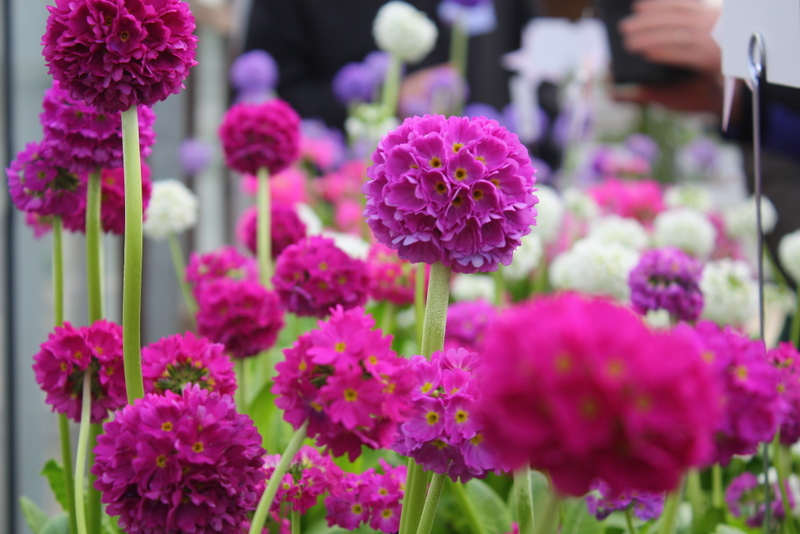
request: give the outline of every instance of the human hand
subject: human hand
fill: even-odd
[[[619,27],[625,47],[630,51],[641,55],[650,61],[688,68],[697,71],[708,73],[719,73],[721,69],[721,49],[711,36],[711,32],[720,14],[720,8],[706,5],[699,0],[640,0],[633,4],[633,14],[621,21]]]

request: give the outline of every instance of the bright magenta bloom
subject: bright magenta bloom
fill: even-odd
[[[484,344],[485,379],[481,411],[487,440],[498,452],[501,459],[516,467],[530,461],[531,467],[549,472],[558,491],[577,496],[586,493],[594,479],[603,479],[615,494],[624,491],[666,491],[676,488],[684,471],[707,460],[711,453],[713,434],[719,417],[720,397],[712,373],[702,358],[700,340],[688,330],[665,333],[652,333],[634,313],[603,300],[589,300],[570,293],[536,300],[507,310],[490,325]]]
[[[63,414],[75,422],[80,422],[84,374],[88,369],[91,373],[92,404],[91,409],[91,423],[100,423],[108,417],[109,413],[125,405],[127,401],[122,353],[122,330],[120,326],[101,319],[88,327],[74,328],[68,321],[61,327],[56,327],[34,357],[34,372],[41,389],[47,393],[46,402],[52,406],[53,411]]]
[[[233,106],[227,111],[219,130],[227,165],[233,169],[242,173],[256,174],[260,168],[267,168],[271,175],[278,174],[299,158],[300,142],[300,119],[296,112],[283,100],[274,99],[260,104],[240,103]]]
[[[279,515],[283,502],[289,503],[292,510],[304,514],[311,508],[317,504],[318,496],[341,489],[343,472],[333,461],[330,456],[321,453],[311,446],[303,445],[290,464],[289,471],[284,476],[273,503],[272,512]],[[266,465],[266,476],[271,477],[281,457],[279,454],[265,457]]]
[[[50,13],[45,34],[42,39],[43,53],[50,73],[73,97],[106,112],[124,111],[135,105],[149,106],[179,92],[190,68],[197,63],[194,59],[197,39],[194,35],[195,23],[187,3],[180,0],[57,0],[55,6],[47,6]]]
[[[771,363],[778,368],[780,376],[780,382],[778,386],[778,391],[786,403],[786,410],[780,428],[780,441],[785,445],[792,445],[800,439],[800,354],[791,343],[781,342],[779,346],[770,350],[767,355]]]
[[[378,242],[398,251],[399,256],[412,262],[434,263],[439,261],[456,272],[494,271],[499,263],[510,264],[514,250],[535,223],[534,171],[527,150],[518,139],[495,121],[480,117],[474,119],[428,115],[408,119],[382,139],[372,157],[374,163],[368,170],[369,181],[362,188],[368,199],[364,215]]]
[[[271,206],[271,254],[273,259],[277,258],[284,249],[306,237],[306,228],[293,206],[274,203]],[[258,212],[257,207],[252,207],[244,212],[239,221],[236,232],[239,241],[247,247],[253,254],[257,254],[257,234]]]
[[[96,459],[91,471],[99,478],[95,482],[110,515],[119,517],[120,526],[129,534],[234,533],[243,532],[248,513],[253,511],[264,488],[263,453],[261,438],[249,418],[237,413],[230,395],[221,396],[194,385],[177,395],[168,390],[162,395],[148,394],[118,412],[114,420],[106,424],[94,450]]]

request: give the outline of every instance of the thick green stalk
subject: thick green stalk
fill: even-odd
[[[423,328],[422,343],[422,355],[428,358],[435,352],[443,349],[446,322],[449,299],[451,270],[440,262],[436,262],[431,268]]]
[[[84,374],[82,388],[82,407],[77,454],[75,463],[76,467],[75,471],[74,488],[75,504],[77,529],[79,534],[88,534],[87,527],[85,503],[85,494],[84,490],[85,484],[86,464],[91,415],[91,368],[87,368]],[[91,534],[95,534],[94,530]]]
[[[394,325],[395,306],[392,302],[388,300],[384,302],[383,311],[380,327],[384,334],[387,334],[392,331],[393,323]]]
[[[495,282],[494,305],[498,307],[502,306],[504,302],[505,286],[505,278],[502,271],[502,266],[499,264],[497,269],[492,275]]]
[[[786,465],[780,441],[780,432],[777,432],[773,441],[773,462],[776,469],[778,482],[784,513],[784,524],[787,529],[789,534],[795,534],[796,532],[794,517],[791,504],[789,500],[786,484],[788,474],[786,469]]]
[[[672,534],[675,532],[676,522],[681,500],[681,491],[680,487],[667,495],[663,513],[661,517],[661,526],[659,534]]]
[[[136,105],[122,112],[123,151],[125,182],[125,223],[122,312],[124,369],[128,402],[132,405],[135,400],[144,396],[143,378],[141,368],[141,319],[142,257],[143,238],[142,233],[142,186],[138,118]]]
[[[551,484],[551,490],[547,499],[548,501],[543,515],[538,527],[537,534],[555,534],[559,529],[559,524],[561,521],[562,504],[561,499],[557,493],[556,494]]]
[[[413,458],[409,458],[407,470],[406,485],[401,512],[399,534],[411,534],[415,533],[417,528],[424,504],[427,490],[427,475],[423,468]]]
[[[625,510],[625,516],[628,529],[630,534],[637,534],[637,531],[634,525],[633,518],[632,510],[629,506]]]
[[[75,513],[74,481],[72,465],[73,458],[72,457],[70,435],[69,422],[65,415],[59,413],[59,427],[63,473],[64,486],[67,505],[67,511],[69,518],[70,534],[77,534],[77,525]]]
[[[64,320],[63,281],[63,257],[62,220],[60,216],[53,217],[53,270],[52,274],[54,313],[54,323],[56,327],[61,326]]]
[[[291,534],[301,534],[301,516],[300,511],[292,510],[290,514],[291,528]]]
[[[486,534],[482,524],[470,499],[465,490],[465,485],[459,482],[454,482],[448,478],[447,480],[449,488],[452,490],[460,508],[461,512],[465,514],[467,522],[472,534]]]
[[[712,504],[714,508],[724,509],[725,505],[724,498],[724,491],[722,477],[722,471],[721,466],[717,463],[712,466]]]
[[[88,476],[87,515],[87,528],[90,533],[101,533],[101,518],[102,512],[101,497],[102,495],[100,491],[94,488],[94,483],[97,478],[94,474],[89,471]],[[90,470],[93,466],[95,458],[93,451],[97,443],[97,437],[103,433],[102,424],[90,424],[89,449],[88,448],[89,459],[88,465]]]
[[[469,36],[466,30],[464,18],[459,15],[454,22],[451,29],[450,54],[450,61],[452,65],[456,70],[460,76],[462,80],[466,81],[467,64],[469,41]]]
[[[390,62],[386,72],[383,89],[382,102],[389,116],[395,116],[399,98],[399,94],[402,65],[401,59],[397,55],[392,53],[390,56]]]
[[[302,445],[307,433],[308,421],[305,421],[295,433],[283,454],[279,463],[275,469],[260,500],[258,505],[250,527],[249,534],[261,534],[263,528],[270,508],[277,492],[279,485],[287,471],[294,457]]]
[[[519,529],[519,534],[533,534],[534,530],[534,513],[531,486],[530,468],[526,466],[514,472],[514,488],[516,512]]]
[[[184,257],[178,237],[174,232],[169,232],[168,237],[173,266],[180,286],[185,305],[190,316],[193,328],[196,330],[196,321],[197,303],[191,292],[189,285],[185,277],[186,270]]]
[[[796,309],[792,319],[791,328],[791,342],[793,343],[794,347],[800,349],[800,286],[796,290]]]
[[[87,282],[88,316],[90,324],[103,318],[102,264],[101,253],[101,239],[102,235],[101,220],[101,175],[99,170],[89,174],[87,195],[86,218],[85,228],[86,232],[86,266]]]
[[[259,268],[259,274],[262,285],[268,289],[271,289],[272,266],[271,239],[271,206],[269,176],[269,172],[267,168],[261,166],[258,170],[257,211],[258,209],[257,228],[257,253]]]
[[[415,298],[414,302],[415,310],[415,323],[417,342],[420,353],[422,350],[422,336],[424,327],[425,307],[425,282],[426,278],[427,264],[423,263],[418,263],[415,267]]]
[[[702,487],[699,473],[697,469],[692,469],[687,475],[687,482],[686,487],[687,497],[690,503],[692,509],[693,517],[696,520],[703,515],[704,508]]]
[[[417,534],[430,534],[431,532],[438,505],[445,479],[447,475],[435,473],[432,477],[417,531]]]

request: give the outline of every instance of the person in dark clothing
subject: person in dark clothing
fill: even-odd
[[[345,64],[363,60],[366,55],[377,48],[372,36],[372,23],[378,10],[385,2],[374,0],[253,0],[245,43],[245,50],[262,49],[272,54],[279,66],[278,94],[287,101],[304,117],[321,118],[330,126],[342,127],[347,110],[335,97],[331,87],[332,78]],[[486,103],[499,108],[508,103],[508,73],[500,65],[501,55],[519,48],[522,28],[536,13],[535,0],[501,0],[494,3],[498,24],[494,32],[471,38],[467,75],[471,101]],[[439,24],[440,32],[435,50],[418,65],[411,65],[409,71],[442,64],[448,61],[449,29]],[[437,21],[436,9],[441,0],[408,0],[410,4],[423,11],[433,20]]]

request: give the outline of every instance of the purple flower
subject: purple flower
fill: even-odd
[[[390,62],[390,56],[387,52],[376,50],[366,55],[363,62],[371,71],[376,87],[380,86],[384,81]]]
[[[287,247],[277,259],[273,283],[283,305],[287,310],[300,316],[326,317],[332,307],[339,305],[346,309],[364,305],[368,297],[370,282],[367,266],[364,262],[351,258],[334,244],[332,239],[315,236],[311,236]]]
[[[46,32],[42,39],[43,52],[50,74],[74,97],[107,112],[124,111],[135,105],[143,104],[149,106],[179,92],[190,68],[197,63],[194,59],[197,39],[194,34],[195,24],[187,3],[179,0],[161,0],[157,2],[145,2],[141,0],[57,0],[55,6],[48,6],[49,14]]]
[[[237,386],[233,363],[224,353],[225,347],[218,343],[213,343],[206,339],[188,332],[183,335],[177,334],[162,339],[142,348],[142,371],[146,393],[162,393],[168,390],[180,395],[186,387],[194,384],[222,395],[234,395]]]
[[[716,164],[719,158],[719,147],[713,140],[704,137],[700,137],[691,143],[686,147],[686,151],[690,158],[694,162],[702,169],[707,171],[713,168]]]
[[[240,55],[232,64],[230,70],[230,80],[233,87],[239,92],[252,93],[274,90],[278,81],[278,65],[271,55],[263,50],[252,50]]]
[[[762,526],[765,514],[765,499],[764,484],[760,483],[754,473],[746,472],[733,479],[726,490],[725,499],[731,514],[736,517],[741,517],[745,519],[747,525],[753,528],[758,528]],[[771,513],[774,518],[785,519],[780,487],[777,483],[772,483],[770,492],[771,506]],[[794,508],[794,495],[786,481],[786,491],[790,506]]]
[[[401,126],[383,137],[372,157],[374,163],[368,170],[369,180],[364,186],[367,202],[364,214],[377,240],[398,251],[400,257],[414,262],[434,263],[439,261],[456,272],[494,271],[499,263],[509,264],[514,250],[535,223],[537,197],[533,196],[534,171],[526,150],[513,135],[493,121],[481,118],[474,119],[430,115],[406,119]]]
[[[195,297],[201,285],[222,278],[239,279],[253,281],[258,281],[258,269],[255,260],[241,254],[233,246],[225,246],[211,252],[201,255],[193,252],[186,269],[186,280],[193,285]]]
[[[52,331],[35,356],[33,368],[37,382],[47,395],[46,402],[52,406],[52,410],[65,415],[74,422],[81,422],[82,395],[84,375],[87,371],[91,372],[91,422],[97,424],[105,420],[111,412],[125,405],[127,401],[122,356],[122,330],[120,326],[102,319],[87,327],[75,328],[68,322]]]
[[[119,516],[120,527],[130,534],[157,534],[183,532],[241,532],[249,514],[253,511],[264,488],[264,477],[261,438],[249,418],[237,412],[230,396],[212,393],[195,385],[184,390],[181,396],[166,390],[165,395],[148,394],[117,413],[114,420],[106,424],[94,450],[96,459],[91,471],[98,477],[94,487],[102,492],[102,500],[110,516]]]
[[[631,289],[631,300],[635,309],[643,315],[652,310],[666,309],[675,320],[692,322],[699,318],[704,302],[703,295],[699,285],[703,267],[701,263],[676,248],[651,249],[642,255],[638,264],[630,273],[628,283]]]
[[[646,134],[639,133],[635,133],[626,138],[625,145],[628,150],[635,155],[645,160],[652,165],[655,162],[659,155],[660,150],[658,145],[654,139]]]
[[[452,348],[463,347],[476,352],[481,352],[484,338],[489,324],[497,314],[496,309],[491,304],[484,300],[476,300],[474,301],[462,301],[454,303],[449,306],[446,323],[445,338],[445,348]]]
[[[205,169],[211,161],[212,157],[212,147],[207,143],[197,139],[186,139],[181,144],[179,148],[178,157],[182,168],[187,175],[197,175]]]
[[[588,494],[585,498],[589,512],[600,520],[606,519],[614,511],[623,511],[630,508],[636,517],[644,521],[648,521],[658,518],[662,513],[665,500],[665,494],[634,491],[624,492],[615,496],[607,484],[599,480],[593,484],[592,489],[597,491],[597,494],[593,493]]]
[[[377,87],[376,83],[376,79],[372,70],[365,63],[351,62],[343,66],[334,77],[332,83],[334,93],[339,101],[346,106],[356,102],[371,102],[374,98]]]
[[[295,209],[291,206],[273,203],[270,210],[271,214],[270,220],[271,228],[271,254],[273,259],[278,257],[287,247],[296,243],[306,237],[306,227],[300,219]],[[257,254],[257,234],[258,212],[257,207],[252,207],[244,212],[237,226],[237,237],[253,254]]]

